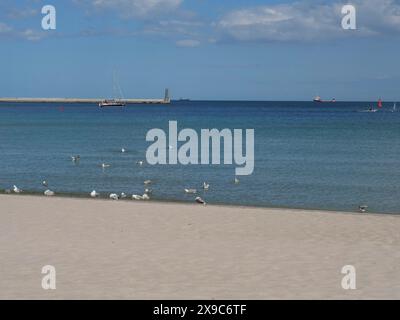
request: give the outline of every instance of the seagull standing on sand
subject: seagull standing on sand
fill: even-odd
[[[97,190],[93,190],[90,194],[91,197],[94,198],[98,197],[101,195],[95,191]]]
[[[23,191],[20,189],[15,185],[13,187],[13,192],[17,194],[21,193]]]
[[[124,199],[127,198],[126,194],[125,193],[121,193],[120,198],[120,199]]]
[[[200,197],[196,197],[195,200],[197,203],[201,204],[206,205],[206,202]]]
[[[139,195],[134,194],[133,196],[132,194],[132,199],[135,200],[143,200],[143,197]]]
[[[364,205],[360,205],[359,207],[359,211],[362,213],[363,213],[367,212],[368,206]]]
[[[113,200],[119,200],[119,196],[117,194],[113,193],[111,194],[110,194],[109,198]]]
[[[145,200],[150,200],[150,196],[149,195],[145,193],[144,195],[143,193],[142,199]]]
[[[50,190],[46,190],[44,193],[45,196],[54,196],[55,194],[56,193]]]

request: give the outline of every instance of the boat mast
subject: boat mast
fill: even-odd
[[[123,95],[121,87],[120,87],[118,79],[116,74],[116,70],[114,70],[113,73],[113,91],[114,99],[117,100],[121,100],[123,99]]]

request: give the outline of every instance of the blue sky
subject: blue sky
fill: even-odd
[[[248,100],[309,100],[318,94],[327,99],[335,97],[339,100],[376,100],[381,97],[388,101],[400,100],[400,0],[352,0],[357,10],[357,30],[342,30],[341,25],[341,6],[348,2],[304,0],[291,1],[227,0],[0,0],[0,65],[3,75],[0,79],[0,96],[103,97],[112,95],[112,73],[116,70],[125,97],[162,97],[164,88],[169,87],[174,98]],[[55,5],[57,12],[57,28],[54,32],[41,30],[41,7],[47,4]]]

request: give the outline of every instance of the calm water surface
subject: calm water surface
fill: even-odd
[[[175,102],[170,105],[131,105],[124,109],[103,110],[94,105],[28,104],[0,104],[0,190],[10,189],[14,184],[27,192],[44,192],[41,181],[47,180],[51,189],[61,193],[86,195],[94,189],[105,195],[110,192],[143,193],[143,180],[153,179],[154,200],[193,201],[194,196],[184,194],[183,188],[196,188],[200,191],[203,180],[211,184],[210,191],[199,193],[210,203],[217,203],[275,207],[309,208],[353,211],[361,204],[368,204],[372,212],[400,213],[400,112],[391,113],[392,103],[386,103],[383,109],[376,113],[362,113],[357,111],[366,109],[367,103],[343,102],[332,104],[318,104],[301,102]],[[135,163],[140,160],[145,160],[145,153],[149,143],[145,141],[146,132],[153,128],[161,128],[167,131],[169,120],[177,120],[179,129],[190,128],[198,130],[205,128],[255,129],[255,170],[252,176],[241,177],[238,186],[233,183],[235,166],[151,166],[146,164],[141,167]],[[81,155],[80,164],[74,164],[70,159],[70,155]],[[101,163],[108,163],[112,166],[105,170],[100,167]],[[127,148],[126,154],[121,153],[121,148]]]

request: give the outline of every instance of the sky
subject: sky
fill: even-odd
[[[343,16],[341,8],[349,2],[340,0],[271,0],[45,0],[0,0],[0,69],[3,75],[0,79],[0,97],[65,97],[96,98],[113,96],[113,73],[116,73],[125,98],[161,98],[168,86],[174,99],[187,98],[202,100],[311,100],[318,94],[324,99],[374,101],[381,97],[387,101],[400,100],[400,0],[354,0],[350,2],[356,8],[357,30],[344,30],[341,23]],[[56,9],[56,30],[42,30],[43,5],[53,5]]]

